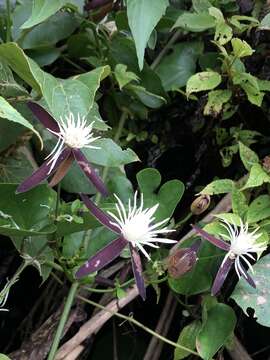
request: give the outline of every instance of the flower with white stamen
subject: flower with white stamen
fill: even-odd
[[[118,203],[115,204],[118,216],[108,211],[108,213],[115,221],[110,223],[117,227],[125,239],[135,247],[137,247],[150,261],[150,256],[145,250],[143,246],[147,245],[151,247],[158,248],[155,242],[164,243],[174,243],[177,241],[169,239],[158,237],[159,234],[166,234],[175,231],[161,226],[168,222],[169,218],[165,219],[162,221],[154,223],[155,219],[154,215],[159,205],[159,203],[152,207],[144,209],[143,194],[141,194],[140,206],[137,205],[137,190],[134,196],[134,200],[132,205],[130,198],[128,204],[128,210],[126,210],[121,200],[115,195],[114,195]]]
[[[257,242],[257,240],[262,234],[258,232],[259,228],[257,228],[253,231],[249,233],[248,223],[245,224],[241,221],[239,229],[236,225],[232,225],[226,221],[223,221],[222,226],[227,230],[228,234],[221,234],[223,238],[230,241],[230,248],[225,257],[223,261],[221,267],[228,258],[234,261],[234,266],[237,274],[239,278],[242,276],[246,277],[241,260],[247,265],[249,269],[253,272],[253,269],[249,259],[256,260],[251,253],[255,253],[257,255],[265,250],[267,246],[266,242]]]
[[[49,173],[51,172],[54,167],[56,162],[61,154],[64,147],[66,146],[73,149],[89,148],[96,149],[100,149],[100,147],[97,147],[90,144],[94,142],[101,137],[93,137],[93,128],[94,120],[91,124],[87,125],[87,121],[85,117],[81,117],[79,113],[77,116],[77,122],[74,116],[71,112],[66,118],[66,123],[60,116],[60,121],[58,124],[59,128],[59,132],[52,131],[51,129],[47,128],[49,131],[58,137],[58,140],[55,146],[51,152],[46,158],[46,159],[50,158],[49,162],[51,165]]]

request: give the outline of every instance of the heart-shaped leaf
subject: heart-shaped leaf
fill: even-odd
[[[171,180],[167,182],[160,187],[161,183],[161,176],[157,169],[148,168],[141,171],[137,174],[137,180],[141,193],[143,193],[145,207],[152,207],[158,203],[159,206],[155,214],[156,221],[171,217],[173,213],[175,208],[180,200],[184,192],[184,185],[181,181],[177,180]]]

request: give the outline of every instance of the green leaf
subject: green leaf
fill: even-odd
[[[177,204],[178,204],[181,199],[184,192],[184,185],[181,181],[177,180],[171,180],[165,183],[160,187],[161,183],[161,176],[157,169],[147,168],[140,171],[137,175],[137,180],[140,191],[144,196],[144,203],[147,208],[151,207],[157,204],[160,204],[155,214],[156,221],[160,221],[171,217]]]
[[[229,179],[221,179],[219,180],[215,180],[206,186],[200,193],[203,194],[214,195],[218,194],[227,193],[231,192],[234,188],[235,186],[233,181]]]
[[[196,69],[196,62],[200,54],[202,54],[203,48],[203,43],[198,41],[196,42],[188,42],[177,44],[172,47],[172,53],[164,57],[156,69],[156,73],[158,74],[161,79],[163,87],[167,91],[173,90],[173,89],[185,86],[187,81],[194,73]]]
[[[222,213],[220,214],[216,214],[215,217],[219,219],[229,223],[233,225],[236,224],[234,225],[240,226],[241,224],[241,218],[238,214],[232,213]]]
[[[0,360],[11,360],[9,357],[4,354],[0,354]]]
[[[173,27],[173,29],[179,27],[185,30],[193,32],[201,32],[211,28],[215,28],[215,18],[211,16],[208,12],[194,13],[185,12],[179,16]]]
[[[182,346],[184,346],[190,349],[195,349],[196,343],[196,338],[201,328],[201,322],[197,320],[196,320],[191,323],[183,328],[180,333],[177,343]],[[190,355],[190,353],[189,352],[179,348],[175,348],[174,355],[174,360],[180,360]]]
[[[43,47],[47,47],[51,45],[55,45],[59,41],[69,37],[79,25],[78,19],[72,14],[65,12],[61,12],[51,17],[46,21],[36,26],[32,29],[28,31],[17,41],[20,46],[24,49],[30,49]]]
[[[16,151],[12,151],[11,155],[6,156],[1,159],[0,174],[0,183],[15,183],[17,184],[23,181],[27,177],[34,171],[33,166],[29,159],[29,153],[27,153],[27,150],[20,146]],[[1,126],[0,124],[0,130]]]
[[[253,200],[249,206],[247,216],[247,221],[248,223],[252,223],[260,221],[269,217],[270,215],[270,196],[268,195],[260,195],[254,200]]]
[[[28,55],[41,67],[43,67],[51,64],[57,60],[61,55],[61,51],[57,48],[53,46],[49,46],[47,47],[37,48],[28,50]]]
[[[110,70],[109,66],[100,67],[71,79],[62,80],[54,77],[52,75],[41,70],[33,60],[26,56],[24,52],[14,43],[0,44],[0,55],[6,59],[13,70],[39,94],[42,94],[49,110],[56,120],[63,118],[71,112],[75,114],[79,114],[86,117],[89,123],[93,121],[91,112],[94,105],[94,98],[101,81],[109,74]],[[96,121],[95,126],[98,121]]]
[[[129,149],[123,150],[111,139],[107,138],[103,138],[95,141],[95,146],[100,147],[100,149],[84,149],[83,151],[88,160],[92,163],[104,166],[116,167],[140,160],[133,150]]]
[[[216,353],[226,342],[231,335],[234,330],[236,323],[236,317],[234,312],[232,308],[228,305],[219,303],[208,311],[206,320],[203,322],[202,327],[196,339],[196,343],[197,349],[201,357],[205,360],[210,360]]]
[[[28,236],[27,238],[20,236],[10,236],[17,250],[21,255],[24,258],[29,261],[33,261],[31,265],[35,267],[39,272],[43,282],[47,280],[51,272],[52,267],[47,264],[46,265],[46,261],[54,261],[54,255],[53,251],[48,244],[48,240],[47,236],[41,235],[37,236]]]
[[[161,96],[155,94],[149,91],[144,87],[136,85],[130,84],[126,85],[126,89],[133,93],[142,103],[148,107],[155,109],[160,107],[166,103],[166,100]]]
[[[212,5],[210,1],[208,0],[192,0],[192,4],[194,9],[197,13],[205,12],[209,11],[208,10]]]
[[[245,167],[248,171],[250,171],[253,165],[257,163],[259,163],[259,158],[255,152],[245,145],[240,141],[239,142],[239,151],[240,157]]]
[[[22,125],[27,128],[34,132],[38,137],[42,146],[43,146],[42,138],[41,137],[31,124],[31,123],[26,120],[18,111],[7,102],[4,98],[0,96],[0,118],[3,118],[16,123]]]
[[[44,21],[54,14],[64,6],[70,4],[77,6],[78,2],[75,0],[53,0],[55,1],[47,0],[33,0],[32,11],[32,13],[30,17],[21,27],[23,29],[27,29],[32,27]]]
[[[264,95],[265,94],[260,91],[258,80],[256,77],[248,73],[243,72],[245,73],[236,73],[233,77],[233,83],[236,85],[240,85],[240,86],[245,92],[247,96],[249,101],[253,104],[259,106],[261,106]]]
[[[245,280],[241,278],[237,284],[231,296],[235,301],[242,309],[248,317],[247,309],[250,308],[254,309],[255,313],[254,316],[258,323],[264,326],[270,327],[270,289],[269,285],[270,269],[270,255],[266,255],[257,261],[257,263],[253,266],[254,274],[251,275],[256,285],[256,289],[250,286]]]
[[[221,45],[224,45],[232,39],[233,33],[232,29],[226,22],[221,11],[217,8],[215,7],[211,7],[207,10],[209,10],[209,14],[215,18],[216,26],[215,34],[214,39],[216,41]]]
[[[147,0],[127,0],[127,13],[129,26],[131,30],[135,43],[139,66],[142,71],[143,65],[145,48],[152,32],[158,22],[165,13],[166,8],[169,4],[168,0],[155,0],[154,2],[150,2]]]
[[[200,72],[190,77],[187,83],[186,89],[187,95],[190,95],[191,93],[209,90],[211,90],[215,88],[221,83],[222,79],[220,74],[216,72],[212,71],[203,71],[205,72]]]
[[[270,13],[269,13],[265,15],[261,21],[260,26],[259,24],[259,29],[262,30],[270,30]]]
[[[70,193],[76,193],[81,192],[87,194],[96,194],[96,189],[92,184],[76,162],[73,162],[68,172],[62,180],[61,183],[61,188],[66,191]],[[96,170],[100,176],[101,175],[100,170],[100,169],[95,168],[95,172]]]
[[[13,74],[6,61],[2,58],[0,61],[0,95],[1,95],[5,98],[21,96],[28,96],[28,92],[20,85],[14,80]]]
[[[232,46],[233,50],[233,53],[235,57],[240,58],[252,55],[254,51],[249,44],[245,41],[238,38],[233,38],[231,41]]]
[[[55,192],[45,185],[40,185],[26,193],[18,194],[15,193],[17,185],[9,184],[0,184],[0,234],[11,236],[32,236],[51,233],[55,232],[55,227],[48,215],[55,203]]]
[[[241,190],[260,186],[265,183],[270,183],[270,177],[264,170],[260,164],[254,164],[251,168],[250,172],[249,177],[246,183]]]
[[[247,200],[244,194],[244,193],[237,189],[234,189],[232,192],[231,197],[232,195],[232,205],[233,213],[240,216],[243,220],[246,216],[246,214],[248,209]]]
[[[230,99],[232,95],[232,91],[227,89],[225,90],[214,90],[209,92],[208,95],[208,99],[206,104],[204,108],[204,115],[209,115],[215,117],[217,117],[221,112],[224,104],[228,102]]]
[[[127,70],[127,66],[122,64],[117,64],[114,71],[115,76],[117,81],[119,85],[120,90],[122,90],[123,87],[132,81],[136,81],[136,83],[139,79],[137,75],[132,72],[128,71]]]

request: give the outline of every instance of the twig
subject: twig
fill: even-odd
[[[155,333],[161,334],[165,337],[166,337],[177,306],[177,302],[175,298],[172,293],[173,292],[169,292],[165,305],[163,309],[157,325],[155,329]],[[160,355],[164,343],[162,342],[154,336],[153,336],[149,344],[148,348],[146,352],[143,360],[156,360],[160,359]]]
[[[78,359],[78,357],[82,352],[85,348],[84,346],[80,345],[79,346],[75,348],[72,352],[65,357],[65,360],[74,360]]]
[[[167,53],[170,49],[170,48],[177,40],[181,34],[182,32],[182,30],[177,30],[174,34],[170,39],[163,49],[161,51],[153,62],[150,67],[154,70],[159,64],[162,59]]]
[[[117,311],[125,306],[135,298],[138,296],[138,291],[136,285],[128,290],[125,298],[118,300],[116,299],[110,302],[106,307],[107,311],[101,311],[94,316],[90,319],[83,325],[82,325],[77,334],[64,344],[58,351],[56,355],[56,360],[60,360],[65,359],[65,357],[86,339],[90,336],[96,332],[96,330],[103,326],[113,315]],[[79,299],[82,298],[78,296]]]
[[[228,348],[226,347],[227,350],[232,359],[233,360],[252,360],[252,359],[236,336],[234,336],[234,343],[232,348]]]
[[[195,351],[168,339],[165,337],[157,333],[153,330],[149,328],[135,319],[131,316],[127,316],[120,313],[116,311],[109,310],[108,308],[101,305],[100,304],[78,295],[78,297],[87,303],[100,309],[103,311],[111,313],[113,315],[125,320],[132,324],[133,324],[142,329],[146,332],[152,335],[157,337],[160,340],[176,348],[178,348],[186,351],[192,354],[199,356],[199,354]]]

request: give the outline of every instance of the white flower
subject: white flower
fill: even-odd
[[[65,145],[71,148],[78,149],[82,148],[86,148],[101,149],[90,144],[95,141],[101,137],[94,137],[92,132],[93,128],[94,121],[89,125],[87,125],[87,120],[79,114],[77,116],[77,122],[74,117],[74,116],[71,112],[66,118],[66,123],[60,116],[60,121],[58,124],[59,128],[59,132],[51,131],[53,130],[47,129],[54,134],[59,138],[55,146],[51,152],[46,158],[46,159],[51,157],[49,163],[52,163],[50,170],[51,172]]]
[[[225,239],[230,241],[230,248],[222,263],[222,266],[228,257],[233,260],[235,260],[234,263],[235,269],[238,276],[240,279],[241,274],[245,276],[245,272],[242,265],[240,260],[244,261],[253,273],[253,269],[249,259],[256,260],[251,253],[255,253],[257,254],[264,251],[267,247],[266,242],[257,242],[257,240],[261,235],[261,233],[257,233],[260,228],[256,228],[253,232],[249,232],[248,227],[248,223],[244,224],[241,220],[240,229],[235,225],[232,225],[226,221],[222,221],[225,223],[221,224],[228,232],[228,234],[221,234]]]
[[[117,210],[118,216],[108,211],[108,214],[116,221],[110,223],[116,226],[120,230],[123,237],[135,247],[137,247],[150,261],[150,257],[143,247],[145,245],[156,248],[159,248],[154,242],[165,243],[174,243],[177,241],[164,238],[156,237],[160,234],[166,234],[173,231],[165,227],[160,229],[161,226],[168,222],[169,218],[154,224],[155,217],[153,216],[159,205],[159,203],[150,208],[143,209],[143,194],[141,194],[141,198],[140,205],[137,206],[137,190],[134,196],[133,206],[129,198],[128,207],[128,212],[125,208],[121,200],[115,195],[114,195],[117,200],[118,204],[114,204]]]

